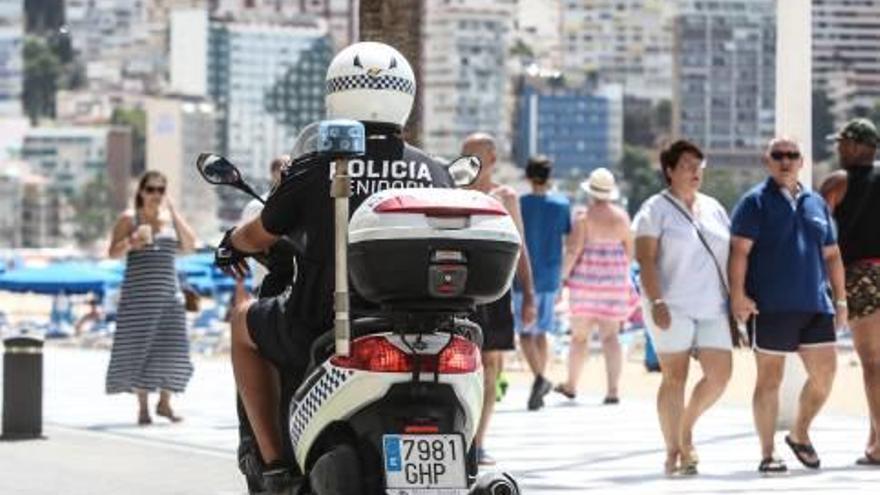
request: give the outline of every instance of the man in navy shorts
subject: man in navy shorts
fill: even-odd
[[[830,211],[821,196],[798,183],[798,174],[803,166],[803,158],[798,143],[788,138],[775,138],[769,144],[763,159],[771,176],[747,192],[735,208],[732,218],[732,240],[729,270],[732,308],[739,322],[752,318],[751,337],[757,365],[757,379],[753,399],[753,410],[756,428],[761,442],[762,458],[758,468],[761,473],[778,473],[788,471],[785,463],[774,454],[774,436],[779,404],[779,392],[786,355],[797,351],[804,364],[808,378],[801,392],[796,422],[785,440],[799,461],[809,468],[818,469],[820,461],[809,437],[809,426],[829,396],[836,369],[835,328],[845,325],[847,314],[843,264]]]

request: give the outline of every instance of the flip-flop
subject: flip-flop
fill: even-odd
[[[880,467],[880,458],[872,457],[869,453],[865,452],[863,457],[856,460],[856,465],[863,466]]]
[[[812,469],[818,469],[820,466],[820,460],[814,448],[811,444],[802,444],[794,442],[789,435],[785,435],[785,441],[799,461],[806,467]],[[806,456],[816,457],[816,461],[809,461]]]
[[[770,457],[772,458],[766,458],[761,461],[759,465],[758,471],[763,474],[767,475],[774,474],[784,474],[788,472],[786,464],[780,459]]]
[[[566,388],[564,384],[560,383],[553,388],[554,392],[559,393],[572,400],[576,398],[576,394],[570,391]]]

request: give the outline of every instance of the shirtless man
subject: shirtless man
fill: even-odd
[[[607,379],[607,390],[604,404],[613,405],[619,402],[618,388],[622,367],[622,353],[617,333],[637,304],[637,298],[630,276],[630,266],[633,254],[633,239],[630,230],[630,220],[627,212],[612,202],[618,196],[614,176],[606,168],[599,168],[581,185],[590,198],[587,209],[578,213],[573,224],[573,233],[568,239],[563,267],[563,277],[569,290],[572,336],[569,357],[567,382],[556,387],[556,391],[572,399],[577,394],[577,384],[587,356],[589,337],[594,329],[599,331],[605,359]]]
[[[474,314],[474,320],[482,327],[484,338],[482,353],[482,361],[484,369],[484,385],[483,408],[475,439],[479,464],[494,464],[483,448],[485,435],[494,407],[496,396],[496,380],[503,367],[503,352],[515,349],[514,327],[511,290],[501,298],[490,304],[479,306]],[[517,193],[512,188],[495,183],[491,178],[497,158],[494,139],[486,133],[476,133],[467,137],[462,146],[461,155],[471,155],[480,158],[482,167],[478,177],[469,188],[491,195],[500,201],[512,217],[524,239],[522,221]],[[516,280],[523,293],[522,318],[525,324],[531,324],[536,316],[532,275],[526,245],[523,241],[516,271]],[[543,398],[552,386],[542,376],[538,376],[535,383],[540,383],[538,391]]]
[[[862,364],[864,385],[869,408],[870,432],[864,455],[855,462],[860,465],[880,467],[880,366],[880,232],[877,228],[877,213],[880,206],[880,169],[874,163],[880,135],[873,123],[865,119],[855,119],[847,124],[836,137],[839,160],[842,170],[836,171],[823,182],[821,192],[832,211],[839,230],[839,241],[845,267],[847,302],[849,309],[849,324],[853,334],[853,342]]]

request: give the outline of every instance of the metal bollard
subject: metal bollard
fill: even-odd
[[[4,339],[3,376],[3,401],[1,440],[17,440],[42,438],[43,353],[43,340],[41,336],[30,335],[26,332]]]

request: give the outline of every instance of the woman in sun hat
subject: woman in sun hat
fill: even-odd
[[[572,399],[577,394],[577,384],[586,358],[589,338],[593,330],[600,333],[607,372],[607,391],[604,404],[615,404],[619,402],[618,387],[622,365],[622,354],[618,337],[618,331],[637,305],[637,298],[630,276],[633,245],[629,217],[624,209],[613,203],[619,195],[613,174],[607,168],[598,168],[592,172],[588,180],[580,185],[588,195],[587,209],[575,216],[572,233],[568,238],[562,275],[568,287],[571,317],[572,339],[570,349],[567,381],[558,385],[555,390]]]

